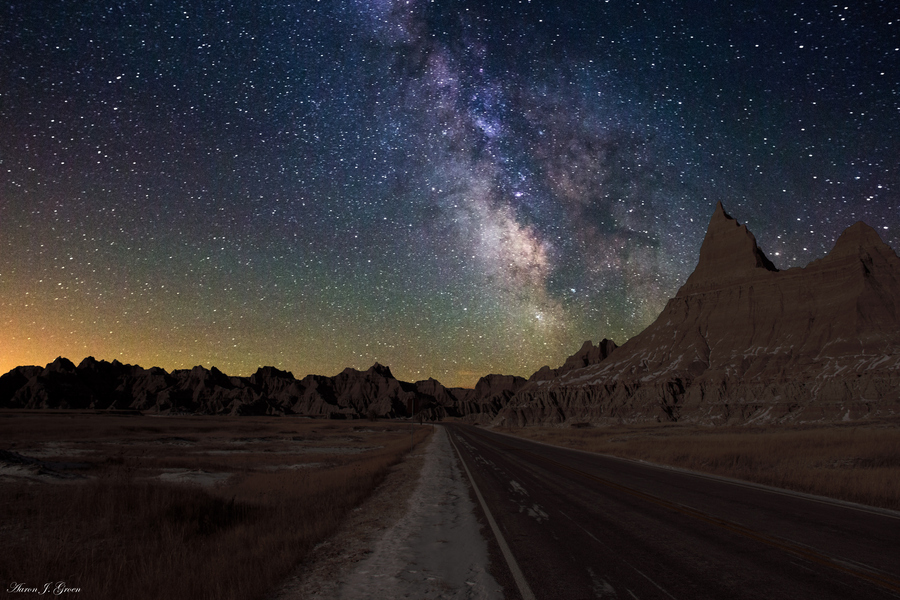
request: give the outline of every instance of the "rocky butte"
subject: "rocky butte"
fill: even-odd
[[[779,271],[766,257],[747,228],[728,215],[719,202],[710,221],[696,269],[651,325],[599,362],[540,380],[532,378],[500,412],[494,423],[522,425],[534,423],[676,421],[722,424],[734,422],[849,420],[900,413],[900,260],[871,227],[860,221],[846,229],[826,256],[803,267]]]

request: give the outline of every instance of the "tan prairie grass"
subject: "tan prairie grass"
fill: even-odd
[[[59,580],[82,591],[60,597],[111,599],[262,599],[301,563],[310,549],[333,533],[346,514],[361,503],[404,455],[430,435],[432,429],[401,423],[336,422],[280,418],[193,417],[189,418],[112,417],[101,415],[25,415],[0,412],[0,445],[26,456],[58,447],[61,455],[48,460],[85,461],[87,478],[75,482],[49,483],[0,478],[0,586],[6,591],[13,582],[36,588]],[[152,476],[168,464],[193,469],[225,470],[235,474],[223,484],[206,488],[162,482]],[[311,460],[303,449],[325,448],[314,455],[314,468],[266,468]],[[233,447],[236,443],[246,451],[209,457],[204,451]],[[66,459],[73,448],[80,452]]]
[[[502,431],[551,444],[673,466],[900,511],[900,422],[881,422],[806,426],[710,428],[686,425],[657,425],[563,428],[555,427],[529,427]]]

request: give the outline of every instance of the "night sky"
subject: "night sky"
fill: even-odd
[[[900,245],[900,2],[582,1],[333,0],[286,2],[10,1],[0,5],[0,374],[22,364],[46,364],[61,354],[77,362],[86,356],[169,369],[212,365],[231,375],[249,375],[262,365],[324,376],[381,362],[406,381],[434,377],[447,385],[470,385],[487,372],[528,375],[543,365],[558,366],[587,339],[625,341],[650,323],[695,267],[699,246],[716,202],[749,228],[778,268],[801,266],[826,254],[843,228],[864,219],[897,251]]]

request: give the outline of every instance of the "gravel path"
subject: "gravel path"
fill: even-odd
[[[456,599],[503,599],[503,589],[487,571],[488,551],[470,497],[468,485],[443,427],[437,427],[428,446],[407,468],[405,478],[400,471],[362,509],[355,519],[360,522],[340,533],[321,549],[315,563],[286,586],[276,598],[282,600],[317,598],[340,600],[358,600],[374,598]],[[401,510],[395,510],[389,523],[371,513],[380,509],[390,510],[392,501],[397,502],[397,494],[408,498]],[[417,479],[407,469],[421,465],[421,474]]]

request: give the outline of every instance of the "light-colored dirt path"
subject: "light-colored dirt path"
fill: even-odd
[[[487,571],[488,559],[487,546],[475,515],[467,484],[443,427],[438,427],[426,448],[397,467],[369,500],[355,512],[337,535],[317,549],[312,561],[275,596],[273,600],[296,600],[314,598],[341,600],[357,600],[375,598],[471,599],[503,599],[502,588]]]

